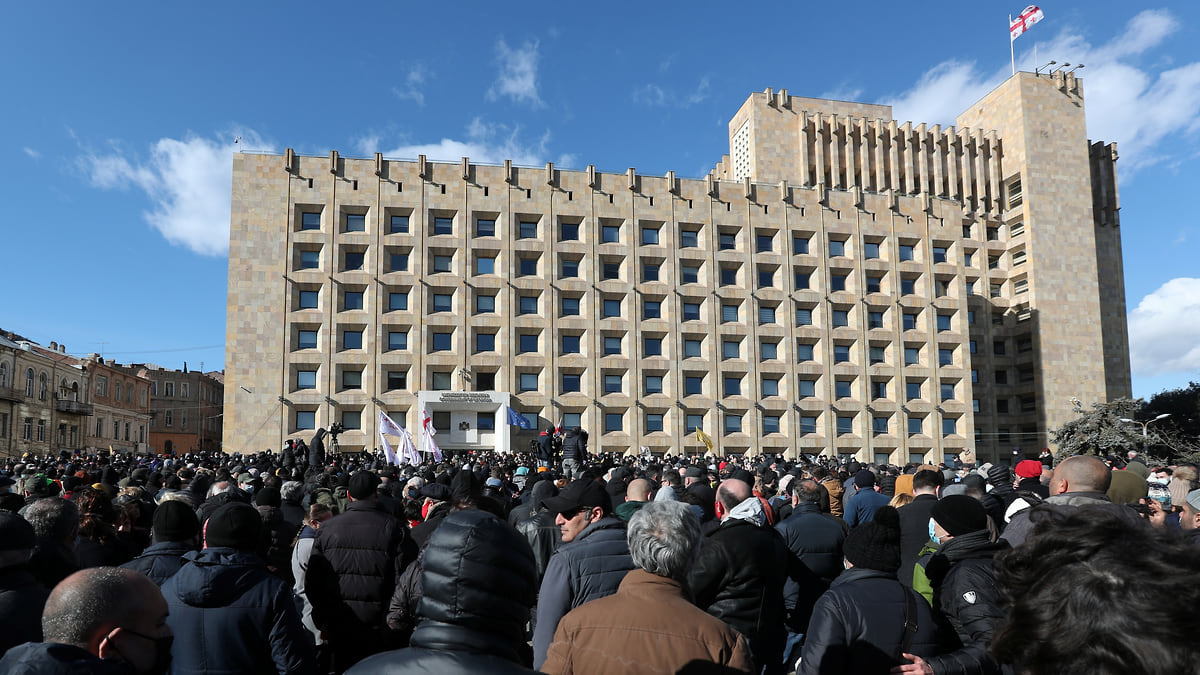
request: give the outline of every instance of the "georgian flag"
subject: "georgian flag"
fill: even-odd
[[[1031,5],[1027,7],[1014,19],[1010,17],[1010,43],[1020,36],[1036,23],[1040,21],[1045,17],[1039,6]]]
[[[435,428],[433,427],[431,414],[428,410],[424,410],[423,423],[425,447],[424,452],[432,453],[434,461],[441,462],[443,458],[439,447],[433,437],[437,433]]]

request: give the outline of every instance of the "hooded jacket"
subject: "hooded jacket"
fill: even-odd
[[[412,635],[410,648],[375,655],[350,668],[348,675],[452,673],[532,673],[525,665],[530,657],[523,632],[537,585],[532,552],[516,534],[489,512],[473,509],[456,512],[446,518],[424,551],[420,582],[424,592],[416,610],[420,621]]]
[[[139,571],[146,575],[157,585],[161,587],[167,580],[181,569],[185,562],[184,557],[187,553],[197,550],[194,545],[184,542],[165,541],[152,544],[139,556],[121,567]]]
[[[697,559],[688,577],[695,604],[746,636],[757,664],[781,664],[786,638],[784,596],[784,588],[789,561],[789,550],[778,532],[768,525],[760,498],[751,496],[730,510],[716,529],[703,540]]]
[[[996,553],[1007,548],[1005,542],[991,543],[989,530],[981,530],[954,537],[944,543],[926,564],[925,571],[932,585],[938,620],[949,624],[958,641],[955,650],[926,660],[938,675],[1000,673],[1000,667],[987,651],[996,624],[1004,618],[996,588],[993,560]]]
[[[842,573],[815,605],[797,675],[886,674],[893,667],[903,663],[899,656],[902,651],[927,658],[938,652],[937,632],[931,608],[916,592],[901,585],[894,574],[855,566]],[[916,629],[905,644],[906,618]]]
[[[214,547],[185,555],[187,564],[163,585],[162,591],[169,607],[168,623],[175,634],[187,638],[176,640],[173,647],[172,674],[255,673],[305,674],[314,672],[314,656],[289,586],[268,571],[264,562],[255,554],[226,547]]]

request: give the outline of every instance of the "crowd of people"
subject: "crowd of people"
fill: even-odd
[[[1200,673],[1193,632],[1200,593],[1200,495],[1196,467],[1148,464],[1139,458],[1041,457],[1006,464],[887,466],[823,458],[589,455],[586,433],[576,429],[561,443],[548,431],[525,453],[462,452],[417,465],[395,466],[375,452],[324,456],[322,441],[254,454],[24,456],[0,470],[0,673],[195,673],[366,674],[377,673],[955,673]]]

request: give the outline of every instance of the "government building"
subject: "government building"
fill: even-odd
[[[888,106],[805,98],[770,89],[750,96],[729,122],[729,152],[705,178],[540,167],[339,156],[234,154],[224,406],[225,450],[258,451],[340,421],[342,452],[379,447],[379,411],[386,412],[422,445],[427,416],[442,449],[525,449],[534,433],[510,424],[510,409],[537,426],[583,426],[593,451],[706,453],[695,429],[711,436],[714,454],[821,454],[895,463],[942,460],[953,455],[1005,461],[1048,445],[1048,432],[1072,417],[1074,406],[1131,395],[1114,146],[1087,139],[1082,81],[1061,71],[1051,75],[1019,72],[959,115],[954,127],[895,121]]]

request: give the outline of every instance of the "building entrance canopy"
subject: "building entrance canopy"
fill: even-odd
[[[424,421],[428,416],[431,425],[436,431],[434,439],[440,448],[445,449],[510,452],[513,428],[509,423],[508,412],[511,395],[507,392],[487,391],[419,391],[417,404],[421,438],[427,433]]]

